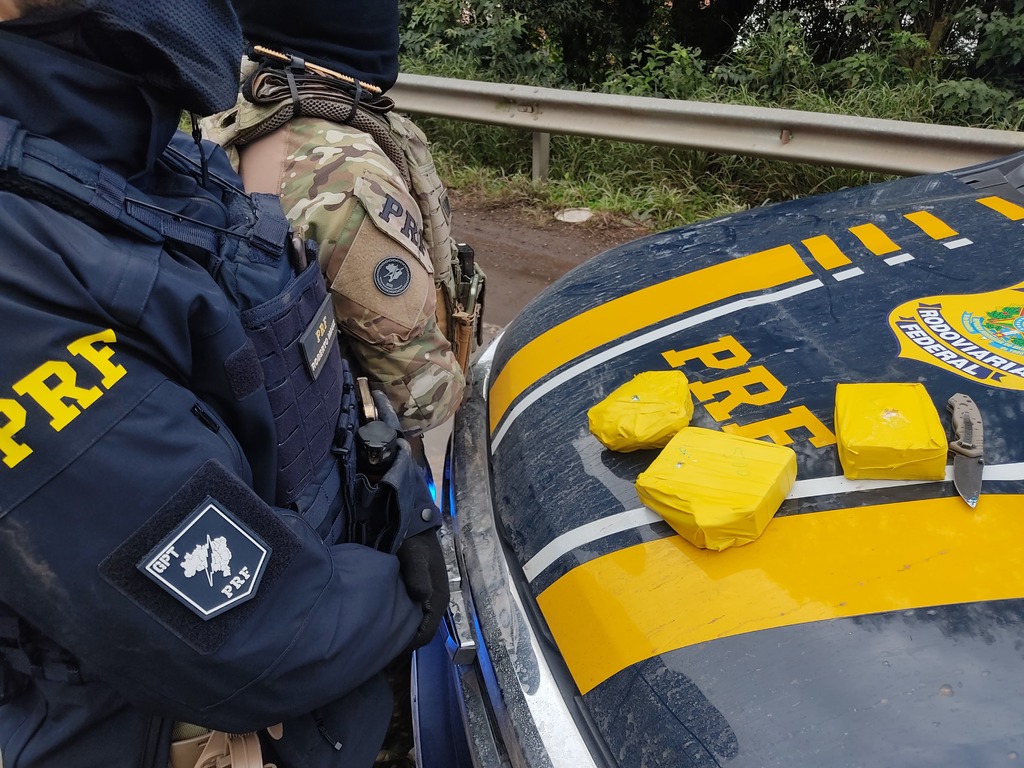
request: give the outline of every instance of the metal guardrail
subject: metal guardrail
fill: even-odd
[[[651,144],[906,175],[933,173],[989,161],[1024,149],[1024,132],[949,126],[769,108],[584,92],[403,74],[389,93],[401,111],[518,128],[534,133],[534,178],[546,177],[549,133],[558,133]]]

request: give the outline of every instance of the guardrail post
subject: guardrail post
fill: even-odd
[[[532,177],[533,181],[545,181],[548,177],[550,158],[550,134],[545,132],[533,132],[532,169]]]

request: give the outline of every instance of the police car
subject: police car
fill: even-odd
[[[1024,195],[1024,153],[960,171],[910,178],[769,206],[646,237],[597,256],[564,276],[525,308],[475,362],[473,393],[456,418],[442,492],[454,596],[442,639],[417,654],[415,697],[420,768],[468,766],[817,768],[847,766],[1010,766],[1024,760]],[[658,451],[613,452],[588,431],[587,410],[639,372],[673,369],[686,373],[695,406],[692,425],[790,446],[798,456],[797,481],[762,535],[754,542],[720,551],[700,549],[679,536],[637,497],[635,482]],[[973,509],[956,490],[951,456],[944,480],[849,480],[839,462],[834,414],[836,385],[859,382],[921,382],[949,429],[948,398],[965,393],[977,404],[984,436],[982,489]]]

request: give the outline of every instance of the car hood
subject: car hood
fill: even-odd
[[[905,179],[757,209],[641,239],[596,257],[559,280],[524,309],[479,365],[493,508],[519,591],[568,707],[600,764],[702,766],[1004,765],[1024,750],[1024,433],[1021,429],[1024,371],[1024,154],[966,171]],[[658,452],[619,453],[606,450],[588,430],[587,410],[640,372],[675,368],[687,374],[695,405],[692,425],[788,444],[798,455],[797,483],[758,541],[719,552],[697,549],[639,502],[633,483]],[[946,400],[959,391],[972,397],[983,414],[986,442],[983,495],[974,511],[956,495],[949,470],[941,482],[847,480],[838,459],[833,414],[837,383],[922,382],[947,426]]]

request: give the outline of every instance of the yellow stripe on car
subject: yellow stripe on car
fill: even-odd
[[[514,400],[549,373],[574,359],[618,338],[674,317],[728,298],[776,287],[811,275],[811,271],[791,245],[785,245],[721,263],[648,287],[593,308],[569,319],[535,338],[513,355],[494,380],[489,392],[490,428],[493,432]]]
[[[1018,221],[1024,219],[1024,208],[1014,203],[1008,201],[996,196],[981,198],[977,202],[1006,217],[1013,221]]]
[[[937,240],[955,236],[959,233],[946,223],[931,213],[926,211],[917,211],[910,213],[904,214],[904,217],[921,229],[925,234],[932,238]]]
[[[868,223],[848,228],[850,232],[856,236],[866,248],[876,255],[880,256],[900,250],[900,246],[895,243],[878,227],[872,223]]]
[[[803,245],[807,248],[811,255],[823,268],[830,270],[850,264],[851,260],[840,249],[828,235],[819,235],[802,241]]]
[[[786,516],[772,521],[760,539],[749,545],[718,552],[698,549],[676,535],[600,556],[571,570],[540,594],[538,602],[576,684],[583,694],[632,664],[675,649],[748,632],[838,618],[939,605],[1024,597],[1024,532],[1023,497],[1018,495],[985,495],[973,513],[958,496]]]

